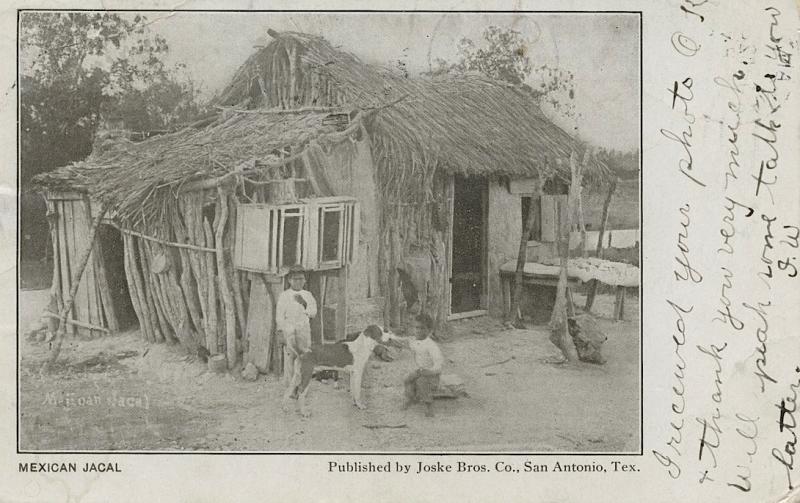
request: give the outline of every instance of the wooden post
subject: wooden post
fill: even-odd
[[[215,258],[207,253],[205,258],[206,264],[205,270],[206,276],[207,310],[206,315],[208,319],[208,327],[206,330],[206,340],[208,351],[212,354],[220,353],[220,346],[218,338],[218,310],[217,295],[218,283],[216,279],[217,273],[215,263]],[[207,218],[202,215],[202,205],[199,205],[198,211],[201,222],[199,231],[204,237],[206,247],[214,247],[214,236]]]
[[[313,273],[308,273],[307,289],[317,301],[318,309],[318,314],[310,320],[311,335],[312,343],[319,343],[324,341],[324,294],[326,286],[326,271],[320,271]]]
[[[199,335],[199,337],[205,344],[205,327],[203,323],[202,309],[198,298],[199,282],[195,282],[192,278],[194,265],[190,254],[196,253],[185,248],[178,248],[181,266],[180,283],[180,287],[193,324]],[[178,242],[183,243],[187,242],[187,234],[182,222],[177,213],[172,213],[172,226],[175,237]]]
[[[580,257],[587,258],[586,244],[587,240],[586,228],[584,218],[582,200],[582,173],[580,179],[580,184],[576,187],[571,187],[571,194],[574,188],[574,202],[576,206],[575,210],[577,211],[578,225],[578,230],[580,233]],[[583,160],[583,166],[586,166],[590,160],[590,152],[587,148]]]
[[[191,330],[189,323],[194,324],[191,318],[189,307],[182,289],[179,283],[179,278],[174,264],[179,263],[181,259],[179,253],[177,260],[175,257],[176,252],[174,248],[164,247],[162,252],[166,254],[168,263],[171,263],[166,272],[161,274],[164,278],[164,283],[165,296],[171,298],[176,310],[176,314],[181,320],[178,324],[178,328],[175,333],[179,340],[186,350],[192,354],[197,354],[198,344],[196,338],[196,333]]]
[[[587,240],[587,235],[585,223],[584,218],[582,202],[582,187],[579,186],[577,196],[577,203],[578,225],[581,238],[579,244],[581,257],[586,258],[587,256],[586,244]]]
[[[227,191],[222,187],[218,187],[218,198],[217,205],[218,219],[215,236],[217,265],[220,293],[223,303],[225,319],[226,349],[228,368],[232,369],[237,363],[238,355],[236,344],[236,308],[229,283],[226,269],[224,249],[224,233],[228,218],[228,212]]]
[[[61,278],[60,258],[59,249],[58,216],[56,212],[54,203],[47,201],[48,210],[47,217],[51,235],[51,240],[53,251],[53,273],[51,285],[51,299],[55,299],[58,311],[59,313],[63,305]]]
[[[66,320],[74,304],[74,299],[82,277],[92,251],[97,229],[106,212],[106,208],[102,207],[95,218],[90,229],[86,247],[82,254],[78,263],[78,267],[73,276],[69,294],[60,313],[59,326],[51,353],[48,359],[44,364],[42,368],[42,372],[46,373],[56,361],[60,352],[67,325]]]
[[[164,337],[153,298],[153,292],[150,288],[146,278],[148,278],[147,272],[142,263],[142,257],[138,250],[137,239],[126,235],[123,235],[128,251],[132,274],[137,283],[143,311],[149,321],[150,333],[152,337],[152,342],[160,342],[164,340]]]
[[[579,360],[577,350],[568,331],[568,308],[567,304],[569,245],[569,232],[575,201],[576,188],[580,186],[582,175],[582,167],[578,165],[574,151],[570,158],[570,166],[572,175],[567,203],[567,231],[560,233],[559,240],[560,271],[555,303],[550,322],[551,340],[562,352],[568,361],[574,362]]]
[[[169,339],[172,329],[169,318],[169,312],[166,311],[167,308],[161,300],[161,292],[155,275],[151,270],[149,258],[146,247],[146,242],[142,239],[132,240],[134,248],[138,250],[139,260],[143,279],[143,283],[147,297],[149,307],[154,314],[155,324],[160,328],[155,332],[156,342],[162,342]]]
[[[603,255],[603,241],[607,223],[610,204],[617,185],[618,179],[614,176],[609,187],[603,207],[601,221],[601,226],[599,232],[596,249],[596,256],[601,259]],[[590,283],[585,306],[586,312],[591,311],[598,286],[597,280],[592,280]]]
[[[503,303],[503,314],[505,319],[508,320],[511,315],[511,296],[512,298],[511,289],[511,281],[508,275],[501,275],[501,280]]]
[[[346,335],[347,315],[348,304],[347,299],[347,279],[349,268],[347,265],[343,265],[339,271],[337,284],[338,288],[338,293],[336,313],[336,325],[335,336],[337,341],[345,339]],[[318,315],[322,314],[320,311]]]
[[[433,238],[433,245],[430,252],[431,268],[432,273],[427,295],[423,291],[419,297],[426,298],[426,310],[434,319],[434,326],[435,334],[444,337],[447,333],[447,327],[446,323],[450,308],[449,291],[449,267],[447,237],[446,231],[432,230]]]
[[[200,254],[192,252],[188,255],[191,264],[198,295],[198,300],[201,313],[203,329],[205,336],[204,346],[211,354],[216,353],[216,334],[211,332],[217,328],[211,326],[210,306],[208,302],[210,285],[207,272],[207,262],[213,258],[204,253]],[[184,209],[184,221],[186,225],[187,241],[200,245],[205,245],[205,238],[202,223],[201,199],[204,193],[194,193],[184,197],[182,201]]]
[[[566,264],[569,257],[564,257],[562,251],[561,261],[561,265],[555,303],[550,323],[550,327],[552,331],[551,340],[562,352],[568,361],[573,362],[578,360],[578,354],[570,335],[568,331],[567,310],[567,297],[566,293],[567,285],[567,269]],[[562,250],[569,247],[559,246]]]
[[[616,288],[616,292],[614,310],[614,319],[617,321],[622,321],[624,318],[624,308],[626,293],[626,287],[619,285]]]
[[[269,370],[278,375],[282,375],[283,371],[282,348],[277,340],[276,333],[276,329],[275,316],[278,298],[283,291],[284,282],[283,278],[270,276],[263,279],[266,283],[270,298],[272,313],[272,318],[270,322],[269,359]]]
[[[271,337],[274,321],[274,305],[268,283],[260,275],[250,281],[251,290],[249,295],[250,301],[249,306],[250,310],[247,316],[246,338],[247,342],[247,350],[244,364],[253,363],[260,372],[265,373],[269,371],[270,363],[270,347]]]
[[[239,324],[239,335],[243,340],[246,328],[246,310],[239,273],[234,267],[230,261],[231,267],[226,267],[226,271],[230,279],[229,283],[232,287],[233,293],[233,297],[236,308],[237,317]],[[233,225],[237,222],[236,203],[235,199],[232,195],[228,198],[229,212],[229,222],[231,222],[231,227],[226,234],[225,241],[225,247],[232,252],[234,245],[234,232]]]
[[[132,271],[132,258],[130,255],[130,246],[129,242],[132,238],[124,234],[120,234],[123,240],[123,254],[124,268],[132,305],[139,321],[140,331],[146,340],[151,342],[155,340],[150,324],[150,320],[146,305],[141,292],[138,276],[138,272]]]
[[[316,318],[319,322],[320,331],[323,342],[325,338],[325,334],[324,311],[324,307],[326,303],[327,279],[327,275],[324,271],[320,276],[320,295],[318,299],[318,313]]]
[[[514,291],[509,316],[513,318],[513,323],[516,328],[525,328],[522,320],[521,311],[519,305],[523,289],[523,279],[524,267],[527,260],[527,243],[532,234],[536,219],[535,210],[535,205],[531,201],[524,229],[521,236],[514,280]]]

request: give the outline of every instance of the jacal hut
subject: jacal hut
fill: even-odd
[[[577,146],[576,140],[548,120],[525,90],[474,75],[411,79],[333,48],[324,38],[304,34],[269,31],[270,38],[241,67],[216,101],[217,113],[187,127],[138,142],[127,138],[98,138],[89,158],[37,178],[48,204],[54,253],[53,310],[61,309],[70,294],[83,251],[93,247],[78,287],[69,323],[70,332],[94,335],[138,325],[144,337],[153,342],[172,341],[226,355],[228,366],[253,361],[262,372],[277,365],[273,327],[273,305],[288,267],[298,262],[310,271],[308,285],[322,306],[313,326],[315,340],[338,340],[372,322],[400,326],[407,308],[430,312],[440,326],[453,317],[502,311],[498,266],[518,255],[523,209],[538,212],[538,237],[546,254],[563,231],[563,208],[571,172],[566,161]]]

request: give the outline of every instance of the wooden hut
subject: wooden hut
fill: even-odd
[[[577,147],[575,140],[545,117],[526,91],[475,75],[409,79],[333,48],[325,39],[307,34],[268,32],[273,39],[245,62],[216,102],[219,113],[180,130],[138,142],[123,138],[98,140],[89,158],[37,178],[48,202],[55,258],[53,302],[60,309],[69,293],[82,249],[94,248],[76,296],[70,326],[85,335],[113,331],[135,322],[149,341],[177,341],[227,355],[229,366],[251,360],[262,370],[276,366],[275,342],[271,337],[273,304],[288,266],[299,262],[311,271],[308,285],[322,306],[312,328],[317,340],[337,340],[373,321],[400,326],[412,291],[420,307],[443,325],[449,318],[503,310],[498,267],[517,254],[522,228],[522,205],[540,212],[539,239],[556,242],[570,171],[566,160]],[[93,221],[100,226],[93,244],[87,241]],[[415,287],[403,293],[401,278]]]

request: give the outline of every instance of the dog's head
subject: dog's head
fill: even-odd
[[[362,335],[378,344],[387,344],[392,340],[398,338],[395,334],[381,326],[373,324],[364,329]]]

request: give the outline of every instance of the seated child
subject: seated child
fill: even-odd
[[[415,363],[418,368],[404,379],[405,395],[404,409],[408,408],[415,400],[425,404],[427,417],[433,417],[433,393],[438,388],[443,362],[443,356],[438,346],[431,338],[433,327],[433,320],[428,314],[418,314],[415,319],[413,327],[415,338],[407,343],[414,353]]]

